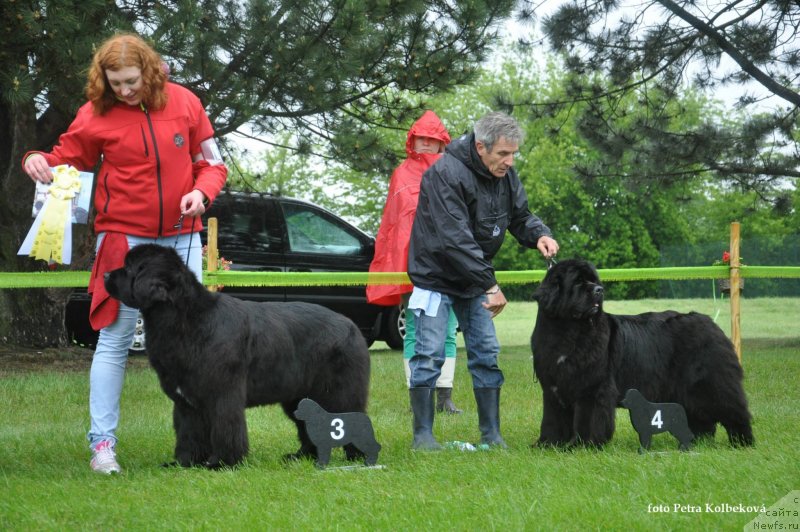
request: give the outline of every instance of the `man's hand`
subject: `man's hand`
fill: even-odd
[[[486,292],[487,301],[482,303],[482,306],[492,313],[492,318],[496,317],[504,308],[508,302],[497,284]]]
[[[537,248],[541,253],[545,259],[550,259],[554,257],[558,252],[559,248],[557,241],[550,237],[546,236],[541,236],[537,243]]]

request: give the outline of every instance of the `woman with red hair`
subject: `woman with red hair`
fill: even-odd
[[[213,128],[200,100],[186,88],[169,82],[165,65],[158,53],[137,35],[121,34],[107,39],[96,52],[89,69],[86,90],[87,102],[78,111],[75,119],[50,152],[28,152],[23,160],[23,169],[33,180],[48,183],[53,179],[51,167],[66,163],[82,171],[95,171],[94,227],[97,238],[97,251],[89,287],[92,297],[90,323],[100,332],[90,372],[90,428],[88,438],[92,453],[91,468],[96,472],[108,474],[122,472],[115,454],[121,395],[128,352],[139,312],[109,297],[103,285],[103,274],[120,266],[129,248],[144,243],[154,243],[175,248],[199,278],[203,272],[200,237],[194,234],[202,229],[201,216],[225,184],[227,173],[215,141]]]

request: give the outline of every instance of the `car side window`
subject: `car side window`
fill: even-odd
[[[224,252],[280,252],[280,244],[279,227],[271,227],[267,220],[265,206],[252,202],[231,202],[232,204],[215,205],[213,214],[220,219],[218,238],[218,248]]]
[[[251,251],[270,251],[271,240],[264,223],[264,216],[260,213],[234,213],[232,217],[232,232],[227,235],[231,240],[230,244],[231,248],[244,249]]]
[[[283,205],[287,229],[290,252],[309,253],[351,255],[360,253],[362,248],[360,240],[333,219],[326,217],[323,213],[299,204],[285,203]]]

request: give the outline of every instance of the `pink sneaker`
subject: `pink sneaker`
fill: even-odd
[[[93,450],[93,456],[91,460],[90,465],[93,471],[104,474],[116,474],[122,472],[121,468],[117,462],[112,440],[104,440],[97,445]]]

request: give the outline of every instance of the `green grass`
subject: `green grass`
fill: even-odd
[[[374,345],[370,415],[383,448],[379,460],[384,469],[335,470],[346,463],[340,450],[334,452],[330,470],[320,472],[309,462],[282,464],[280,457],[296,448],[293,426],[276,406],[248,410],[251,453],[241,468],[219,472],[162,468],[157,465],[172,458],[171,402],[161,393],[154,373],[139,359],[128,373],[124,392],[118,450],[124,474],[110,479],[90,472],[86,445],[88,381],[85,371],[0,372],[0,530],[124,529],[129,530],[328,530],[414,530],[430,528],[463,530],[650,529],[740,529],[757,514],[705,512],[705,504],[769,506],[800,485],[800,432],[797,427],[800,408],[800,337],[797,333],[800,300],[766,299],[743,301],[744,365],[757,445],[750,449],[731,449],[723,429],[689,453],[676,452],[677,442],[667,434],[655,436],[652,451],[639,456],[637,438],[623,409],[619,411],[616,438],[602,451],[582,450],[567,452],[531,448],[541,417],[541,391],[533,379],[529,342],[536,305],[515,302],[496,319],[502,350],[500,364],[506,376],[501,403],[502,432],[510,447],[508,451],[419,453],[410,451],[411,422],[400,354]],[[480,434],[463,349],[459,353],[454,400],[466,412],[459,416],[437,416],[434,430],[439,441],[476,441]],[[606,308],[620,314],[667,308],[720,313],[717,322],[729,331],[727,302],[691,301],[610,302]],[[701,512],[675,511],[674,504],[700,506]],[[662,504],[671,511],[655,513],[647,509]]]

